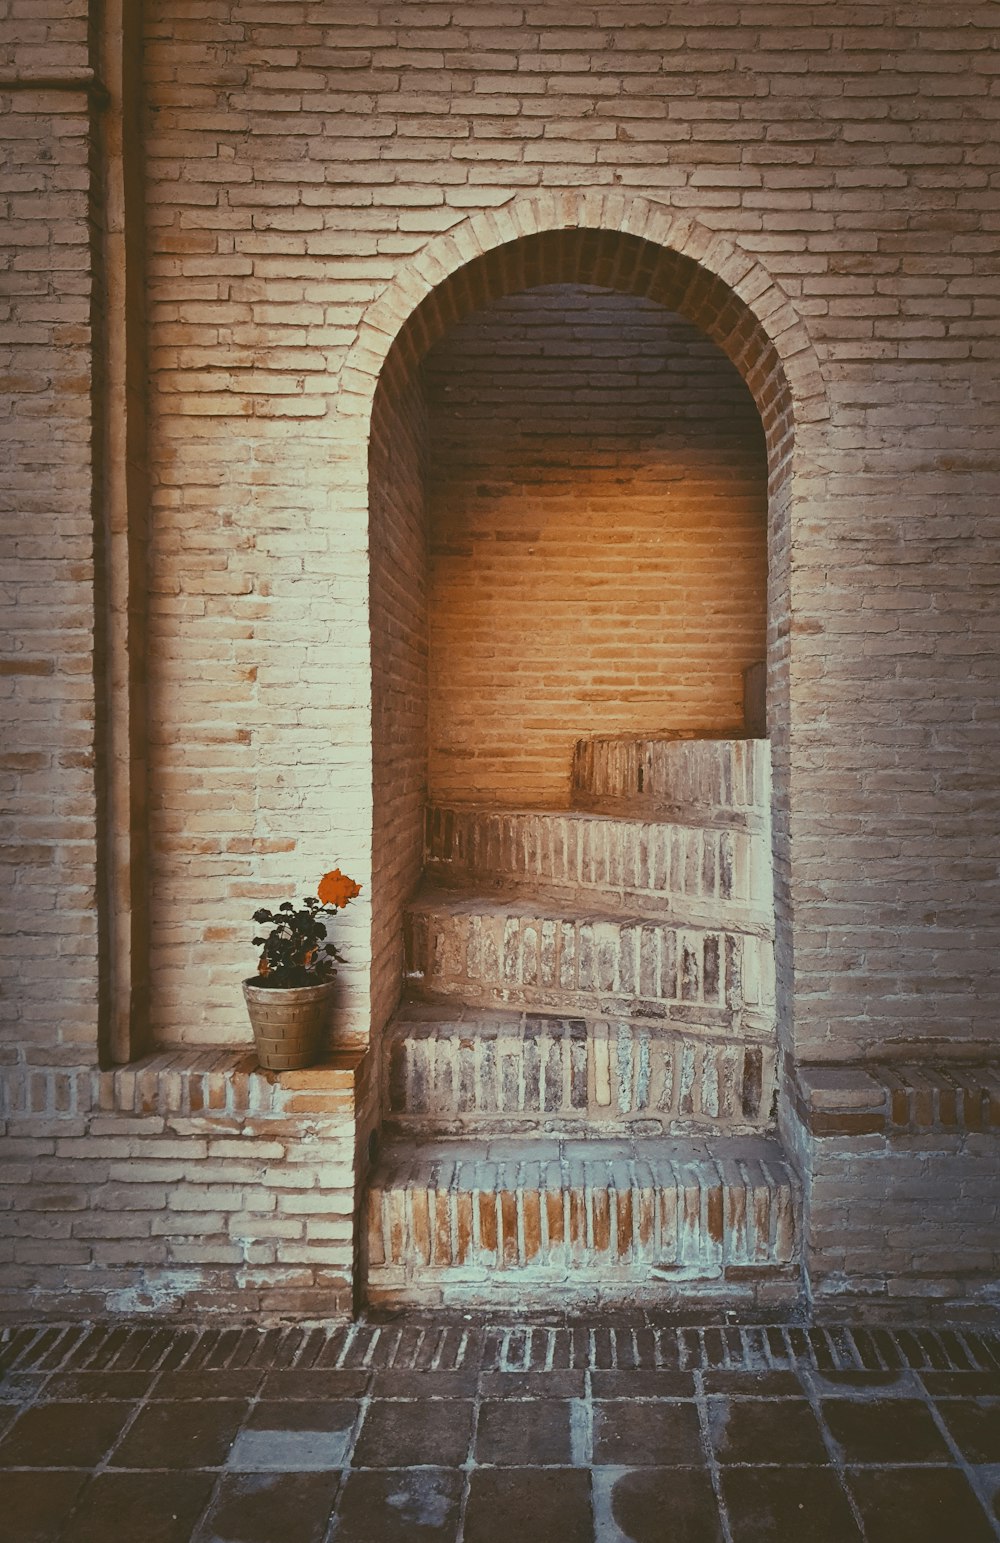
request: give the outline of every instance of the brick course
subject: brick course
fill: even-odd
[[[429,541],[429,780],[432,797],[558,804],[565,801],[566,768],[575,740],[584,734],[701,729],[725,734],[742,726],[742,671],[764,655],[766,568],[766,468],[760,418],[738,373],[698,329],[652,301],[583,286],[545,285],[496,303],[459,323],[431,351],[424,365],[430,414]]]
[[[2,1090],[8,1205],[0,1215],[0,1249],[4,1262],[0,1314],[119,1313],[170,1315],[343,1316],[352,1310],[356,1194],[373,1115],[367,1056],[345,1054],[337,1063],[279,1077],[260,1071],[253,1053],[209,1049],[193,1056],[159,1055],[113,1071],[31,1071],[6,1077]]]

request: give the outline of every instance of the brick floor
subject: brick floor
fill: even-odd
[[[429,1318],[331,1328],[216,1329],[110,1324],[9,1328],[0,1343],[0,1543],[432,1543],[848,1543],[974,1543],[1000,1538],[1000,1334],[987,1328],[658,1324],[649,1316],[529,1324]]]

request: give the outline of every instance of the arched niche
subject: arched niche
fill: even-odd
[[[769,728],[774,766],[774,836],[779,989],[791,976],[787,841],[789,709],[788,681],[790,517],[796,424],[827,416],[819,370],[803,329],[784,295],[747,255],[694,226],[638,201],[628,208],[517,208],[509,214],[480,216],[438,241],[370,308],[342,378],[342,413],[356,444],[368,443],[366,476],[358,494],[367,500],[370,533],[373,696],[373,853],[372,1024],[376,1033],[392,1013],[399,992],[403,907],[420,874],[424,809],[428,791],[429,625],[430,576],[426,501],[429,465],[428,404],[422,369],[427,356],[471,316],[511,297],[553,286],[628,296],[668,312],[710,340],[728,358],[753,401],[765,449],[767,585],[765,646]],[[600,224],[618,214],[616,228]]]

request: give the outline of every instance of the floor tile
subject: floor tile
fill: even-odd
[[[213,1371],[199,1370],[163,1372],[156,1380],[150,1394],[151,1400],[189,1400],[193,1401],[212,1400],[248,1400],[256,1394],[263,1379],[263,1371],[255,1369]]]
[[[980,1464],[1000,1464],[1000,1399],[977,1398],[963,1401],[939,1399],[936,1406],[964,1457],[970,1462]]]
[[[189,1469],[219,1466],[225,1462],[230,1448],[247,1410],[246,1403],[215,1401],[188,1403],[173,1401],[146,1405],[140,1411],[134,1423],[113,1455],[113,1466],[117,1468],[156,1468]]]
[[[92,1467],[103,1459],[132,1413],[134,1407],[126,1402],[107,1402],[82,1410],[79,1403],[55,1402],[35,1405],[24,1410],[0,1443],[0,1467]]]
[[[966,1397],[989,1396],[1000,1397],[1000,1372],[967,1371],[953,1372],[922,1371],[920,1375],[925,1386],[933,1397]]]
[[[150,1389],[154,1380],[152,1374],[139,1372],[89,1372],[71,1371],[55,1374],[49,1378],[40,1396],[43,1401],[84,1401],[127,1400],[136,1401],[142,1399]]]
[[[538,1400],[513,1402],[487,1401],[480,1404],[474,1453],[476,1462],[504,1467],[570,1465],[573,1461],[571,1429],[572,1405],[567,1401]]]
[[[814,1385],[821,1395],[868,1397],[913,1396],[919,1391],[912,1373],[895,1370],[878,1371],[872,1370],[836,1372],[828,1371],[812,1373]]]
[[[648,1466],[701,1465],[704,1460],[697,1410],[693,1403],[661,1401],[637,1402],[619,1400],[595,1402],[593,1406],[593,1463],[627,1467]]]
[[[203,1473],[105,1472],[96,1476],[86,1489],[64,1532],[59,1535],[59,1543],[144,1543],[188,1543],[193,1527],[211,1495],[215,1476]]]
[[[339,1469],[347,1464],[360,1406],[352,1401],[280,1400],[259,1403],[251,1412],[244,1426],[238,1433],[228,1454],[227,1467],[233,1470],[264,1472],[294,1472]]]
[[[928,1469],[866,1469],[849,1471],[848,1482],[861,1511],[869,1543],[995,1543],[996,1534],[962,1472],[943,1467]]]
[[[371,1397],[379,1399],[418,1399],[471,1397],[475,1394],[478,1380],[477,1368],[472,1367],[449,1371],[407,1371],[390,1369],[376,1372],[371,1389]]]
[[[582,1398],[586,1392],[586,1373],[581,1370],[562,1369],[550,1371],[519,1373],[489,1371],[481,1373],[479,1379],[479,1389],[481,1397],[492,1399],[549,1399]]]
[[[293,1472],[289,1473],[236,1473],[224,1475],[210,1510],[192,1543],[322,1543],[340,1482],[339,1472]]]
[[[430,1467],[353,1473],[348,1475],[337,1508],[337,1518],[332,1535],[337,1543],[454,1543],[458,1525],[464,1475],[453,1470]]]
[[[991,1465],[977,1465],[972,1470],[973,1481],[988,1514],[993,1517],[1000,1523],[1000,1463]]]
[[[863,1401],[824,1399],[821,1405],[824,1419],[831,1433],[840,1445],[848,1463],[888,1463],[952,1462],[951,1454],[926,1405],[922,1401],[900,1399]]]
[[[862,1543],[862,1535],[836,1472],[829,1468],[796,1467],[754,1468],[725,1468],[720,1475],[734,1543],[818,1543]]]
[[[364,1419],[352,1461],[354,1467],[396,1467],[426,1464],[435,1465],[458,1465],[466,1460],[472,1431],[473,1403],[469,1401],[379,1401],[370,1404]]]
[[[594,1543],[595,1535],[591,1501],[590,1474],[585,1470],[512,1468],[476,1470],[472,1473],[464,1529],[464,1543]]]
[[[695,1397],[694,1376],[689,1372],[647,1369],[626,1370],[615,1369],[611,1370],[596,1370],[591,1373],[592,1395],[595,1399],[648,1398],[682,1399]]]
[[[796,1373],[784,1370],[752,1371],[710,1370],[702,1374],[705,1392],[733,1396],[804,1397],[803,1385]]]
[[[262,1400],[300,1399],[320,1399],[337,1400],[359,1398],[366,1392],[371,1379],[371,1372],[357,1370],[284,1369],[267,1372],[258,1395]]]
[[[826,1464],[829,1460],[818,1423],[809,1404],[805,1400],[736,1398],[713,1396],[709,1400],[709,1423],[714,1451],[720,1463],[791,1464]]]
[[[0,1472],[0,1543],[53,1543],[88,1478],[84,1472],[35,1471]]]
[[[4,1400],[23,1405],[30,1403],[43,1394],[49,1380],[45,1375],[26,1373],[5,1373],[0,1384]]]
[[[594,1508],[598,1520],[597,1539],[601,1539],[601,1524],[612,1522],[620,1535],[631,1543],[668,1543],[672,1538],[684,1543],[722,1543],[723,1535],[716,1498],[708,1471],[703,1468],[645,1468],[622,1472],[597,1469],[594,1475]]]

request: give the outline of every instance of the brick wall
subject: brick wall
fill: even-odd
[[[578,285],[548,285],[497,302],[452,328],[426,359],[432,450],[430,490],[430,780],[433,796],[566,805],[573,743],[586,734],[674,730],[731,731],[742,724],[742,670],[764,654],[766,566],[766,478],[763,437],[755,404],[736,370],[701,331],[651,300]]]
[[[6,1200],[0,1219],[0,1314],[90,1313],[344,1316],[352,1306],[356,1182],[366,1157],[361,1133],[372,1124],[366,1064],[272,1076],[258,1071],[253,1054],[208,1050],[178,1065],[174,1057],[151,1058],[139,1070],[38,1072],[8,1077],[3,1092]]]
[[[364,513],[342,497],[342,454],[329,413],[330,378],[352,333],[348,308],[372,297],[373,283],[344,284],[331,274],[322,213],[302,208],[308,172],[288,180],[300,151],[280,95],[270,98],[270,65],[230,55],[233,40],[258,47],[241,24],[227,30],[216,8],[199,22],[168,6],[147,6],[150,412],[153,489],[150,593],[151,1021],[156,1043],[241,1042],[249,1036],[237,983],[254,965],[249,916],[257,905],[311,892],[324,871],[338,865],[363,884],[362,895],[336,924],[347,958],[336,1016],[353,1040],[367,1037],[371,881],[371,672],[367,614],[368,557]],[[259,75],[268,77],[265,99],[282,117],[258,112],[252,89]],[[319,239],[324,251],[307,258],[306,245]]]
[[[996,1303],[1000,1258],[1000,1205],[996,1183],[1000,1136],[1000,1067],[971,1061],[890,1061],[858,1067],[806,1066],[789,1080],[796,1110],[789,1124],[789,1145],[804,1174],[808,1289],[824,1306],[839,1299],[929,1297],[952,1303]]]
[[[371,520],[372,735],[374,804],[373,849],[372,1033],[376,1038],[397,1004],[403,975],[402,911],[419,878],[423,859],[423,821],[427,792],[427,542],[425,496],[427,448],[427,414],[422,382],[407,372],[390,368],[384,375],[373,413],[369,469]]]
[[[79,0],[63,6],[5,8],[0,20],[0,133],[5,143],[0,185],[4,246],[0,316],[0,530],[5,608],[0,639],[0,688],[3,867],[0,871],[4,925],[0,1032],[3,1058],[17,1061],[22,1045],[44,1046],[55,1058],[93,1055],[97,1042],[98,942],[94,910],[96,870],[94,759],[94,594],[92,358],[91,183],[89,172],[88,44],[86,6]]]
[[[373,947],[383,1005],[394,944],[371,930],[373,892],[398,893],[406,863],[373,878],[367,413],[390,342],[418,310],[403,342],[417,358],[459,318],[536,283],[597,283],[655,300],[701,327],[733,359],[759,405],[769,441],[769,687],[774,754],[779,996],[784,1046],[796,1057],[834,1063],[897,1054],[991,1053],[1000,990],[995,786],[997,371],[995,6],[971,4],[956,14],[923,0],[893,13],[762,8],[664,15],[663,7],[470,4],[249,6],[237,0],[146,0],[146,149],[151,547],[148,593],[132,599],[150,625],[149,740],[121,750],[139,776],[150,766],[150,1027],[163,1045],[246,1040],[238,977],[252,964],[246,917],[258,902],[305,889],[334,862],[366,884],[338,929],[349,954],[340,1018],[357,1040],[369,1032]],[[6,391],[3,538],[17,566],[17,610],[5,633],[4,707],[17,711],[17,738],[4,747],[5,829],[14,857],[2,1022],[16,1076],[30,1062],[93,1063],[102,1019],[94,898],[98,871],[96,756],[94,638],[104,602],[94,583],[90,227],[102,171],[81,92],[36,83],[89,65],[86,6],[25,0],[0,20],[2,116],[10,300],[0,322]],[[589,258],[496,287],[489,256],[545,229],[591,230]],[[641,243],[668,250],[674,288],[625,281],[645,260]],[[962,1181],[942,1159],[938,1193]],[[539,237],[545,262],[566,247]]]

